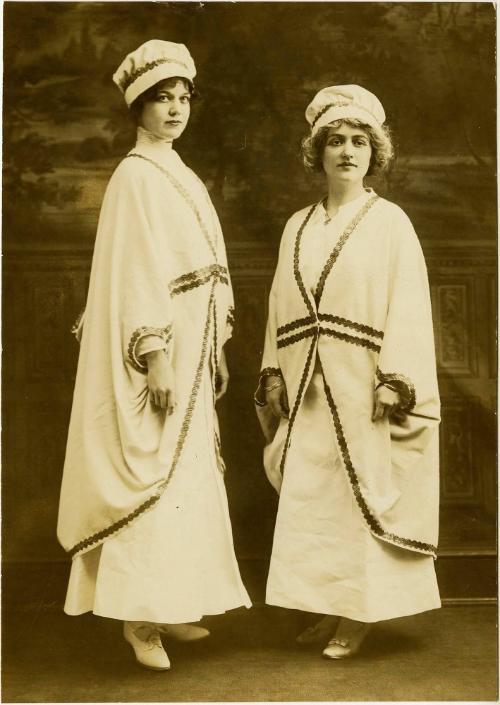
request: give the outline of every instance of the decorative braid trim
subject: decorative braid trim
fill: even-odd
[[[311,129],[313,129],[317,122],[326,112],[332,108],[342,107],[347,106],[351,106],[360,108],[374,117],[377,122],[378,121],[374,114],[365,107],[354,101],[347,99],[345,100],[340,100],[339,102],[333,103],[328,104],[321,109],[316,115],[311,125]]]
[[[290,443],[290,439],[295,419],[303,397],[305,386],[309,373],[313,356],[316,346],[316,335],[310,345],[304,368],[302,374],[293,408],[288,421],[287,435],[280,463],[280,470],[282,475],[283,475],[288,448]]]
[[[283,381],[283,374],[279,368],[268,367],[263,369],[260,373],[257,388],[254,394],[254,402],[257,406],[262,407],[266,406],[267,402],[264,388],[266,379],[269,376],[275,376],[280,377]]]
[[[254,401],[256,405],[262,407],[266,406],[265,392],[264,391],[263,386],[267,377],[270,376],[276,376],[284,379],[280,368],[266,367],[260,372],[257,389],[254,394]]]
[[[226,277],[210,274],[208,274],[201,278],[190,282],[183,285],[171,291],[172,296],[177,295],[198,287],[207,283],[213,278],[218,281],[224,284],[228,284],[228,280]]]
[[[158,501],[171,480],[176,469],[188,434],[195,405],[201,382],[206,359],[214,294],[215,283],[213,283],[209,301],[206,321],[203,336],[201,353],[192,388],[176,445],[171,465],[166,478],[157,489],[154,494],[125,517],[119,520],[106,528],[79,542],[68,553],[73,556],[83,550],[100,543],[108,537],[123,528],[144,512],[150,508]]]
[[[331,103],[333,104],[328,104],[323,107],[316,115],[311,125],[311,129],[314,128],[314,127],[317,122],[330,108],[335,107],[335,104]]]
[[[234,307],[229,307],[229,308],[227,316],[227,323],[231,328],[234,327],[235,319],[234,311]]]
[[[332,329],[320,327],[318,332],[317,326],[314,326],[287,337],[279,339],[277,342],[277,348],[280,349],[316,335],[317,333],[340,339],[346,342],[370,349],[377,353],[380,352],[381,347],[371,340],[367,338],[362,338],[357,336],[353,336],[343,332]]]
[[[217,462],[219,471],[223,474],[226,472],[226,466],[222,456],[222,448],[220,438],[216,431],[214,436],[216,455]]]
[[[123,528],[144,512],[152,507],[160,499],[161,493],[156,493],[129,514],[112,525],[77,543],[74,547],[69,550],[69,555],[73,557],[78,553],[89,548],[94,544],[102,543],[106,538]]]
[[[136,354],[136,347],[140,339],[148,335],[153,335],[161,338],[167,346],[172,338],[172,328],[170,324],[164,328],[149,327],[145,326],[137,329],[132,333],[128,347],[128,359],[133,368],[139,372],[144,373],[147,371],[147,364],[143,363],[140,358]]]
[[[174,187],[180,194],[191,208],[196,218],[207,243],[216,261],[217,259],[216,245],[217,243],[217,236],[214,243],[211,238],[208,229],[203,221],[200,212],[190,194],[174,176],[166,169],[154,160],[140,154],[134,152],[127,155],[125,158],[138,158],[150,163],[163,173]]]
[[[259,383],[263,381],[262,380],[268,376],[278,376],[282,378],[283,380],[283,375],[280,368],[268,367],[265,368],[261,370],[259,377]]]
[[[309,316],[297,319],[282,326],[278,327],[277,332],[278,337],[294,330],[297,328],[316,323],[316,317],[311,315]]]
[[[329,407],[331,412],[336,434],[338,444],[355,499],[371,532],[379,538],[390,543],[418,552],[428,554],[436,557],[437,551],[437,547],[427,543],[416,540],[398,536],[385,530],[377,519],[372,514],[361,491],[359,482],[355,468],[353,466],[337,409],[330,389],[324,378],[324,388]]]
[[[171,281],[168,286],[171,295],[174,296],[205,284],[213,278],[215,280],[225,284],[229,283],[227,268],[217,264],[213,264],[183,275]]]
[[[340,339],[346,342],[354,344],[363,347],[365,347],[375,352],[380,352],[381,347],[375,343],[371,340],[366,338],[361,338],[356,336],[352,336],[342,332],[331,329],[324,328],[320,328],[320,333],[322,334]]]
[[[377,338],[383,339],[384,333],[371,327],[370,326],[346,319],[335,315],[319,313],[318,316],[320,321],[325,321],[338,324],[355,330]]]
[[[298,333],[282,339],[277,341],[277,348],[279,349],[293,344],[307,338],[317,335],[318,329],[315,327],[304,330]]]
[[[415,407],[416,401],[416,393],[415,386],[409,378],[401,374],[395,373],[383,373],[378,367],[376,373],[377,379],[385,386],[399,393],[401,401],[399,408],[403,411],[409,412]]]
[[[294,275],[297,285],[311,317],[316,321],[316,316],[315,311],[308,296],[301,276],[299,267],[300,255],[300,244],[303,232],[313,213],[320,204],[315,204],[310,207],[297,233],[295,242],[293,264]]]
[[[120,86],[125,93],[128,87],[144,74],[160,65],[167,63],[174,63],[183,66],[187,71],[189,68],[184,62],[177,60],[166,58],[162,58],[149,62],[132,72],[121,81],[120,82]]]
[[[364,204],[356,214],[343,232],[331,253],[320,276],[315,294],[315,299],[318,305],[322,296],[326,280],[341,251],[351,235],[373,205],[379,198],[377,194],[373,194]]]
[[[213,377],[212,375],[213,388],[215,391],[216,385],[216,379],[218,372],[219,367],[218,350],[218,337],[217,314],[216,301],[214,297],[213,304],[213,343],[212,347],[213,365]]]

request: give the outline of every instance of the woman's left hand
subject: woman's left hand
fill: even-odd
[[[388,417],[397,421],[399,421],[404,412],[401,412],[399,407],[400,403],[400,397],[398,393],[384,386],[382,386],[375,390],[374,407],[372,417],[372,421],[375,422]]]
[[[216,401],[222,398],[226,393],[229,381],[229,374],[224,350],[223,349],[220,359],[219,364],[216,375],[216,387],[215,391],[216,393],[215,397]]]

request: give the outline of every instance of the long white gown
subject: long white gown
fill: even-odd
[[[157,336],[158,346],[167,348],[176,377],[178,403],[173,415],[165,417],[153,409],[147,399],[142,353],[154,348],[154,335],[140,329],[142,338],[128,348],[131,362],[120,361],[121,349],[127,350],[127,335],[116,351],[112,378],[108,374],[104,348],[100,357],[85,336],[91,336],[102,309],[94,300],[106,284],[102,271],[95,273],[83,326],[84,336],[65,470],[59,526],[60,541],[69,548],[91,532],[87,527],[104,527],[93,535],[89,550],[87,541],[76,544],[64,610],[71,616],[88,612],[115,619],[175,623],[198,621],[203,616],[252,605],[240,577],[234,550],[214,408],[213,373],[215,355],[229,333],[224,331],[230,286],[221,236],[215,265],[193,213],[193,202],[203,223],[219,225],[203,186],[175,152],[141,129],[133,153],[141,158],[123,161],[119,175],[134,199],[138,188],[148,201],[147,221],[132,210],[127,221],[127,197],[114,196],[123,226],[112,237],[127,237],[127,251],[134,246],[138,226],[152,229],[162,268],[158,275],[159,286],[172,293],[163,313],[160,305],[153,327],[171,326],[174,341]],[[109,474],[115,485],[102,485],[104,509],[94,508],[90,499],[80,508],[79,495],[92,497],[99,471]],[[125,313],[139,323],[128,326],[151,325],[148,299],[141,305],[139,288],[139,300],[132,299]],[[119,506],[133,506],[134,495],[129,488],[143,477],[137,504],[150,495],[155,501],[129,520],[130,510],[121,510]],[[113,212],[109,204],[99,226],[100,252],[113,231]],[[144,276],[133,269],[126,282],[136,283],[132,276],[143,276],[142,287],[147,289],[159,258],[152,255]],[[114,406],[120,403],[129,426],[115,425]],[[118,486],[113,464],[120,461],[124,480]],[[175,190],[158,167],[166,170],[177,181]],[[102,384],[96,383],[95,369],[102,364]],[[162,484],[170,466],[167,487]],[[218,311],[212,302],[217,293]]]
[[[171,623],[196,622],[206,615],[218,614],[240,606],[250,607],[251,603],[241,580],[233,546],[224,480],[214,453],[206,454],[213,438],[212,390],[207,383],[193,419],[193,430],[198,440],[191,444],[170,484],[157,505],[121,532],[109,538],[100,547],[73,559],[64,612],[75,615],[90,611],[97,615],[119,619]]]
[[[287,463],[283,474],[265,602],[271,605],[324,614],[341,616],[364,622],[372,622],[409,615],[440,607],[440,599],[432,556],[410,551],[380,540],[373,535],[363,517],[354,495],[335,440],[335,429],[325,393],[320,360],[316,357],[314,371],[297,414],[290,442]],[[311,292],[315,289],[323,266],[346,224],[368,197],[367,193],[342,207],[334,218],[330,218],[322,206],[317,209],[303,234],[300,265],[304,283]],[[273,441],[266,449],[268,459],[281,454],[288,422],[282,419]]]

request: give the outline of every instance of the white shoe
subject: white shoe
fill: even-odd
[[[323,651],[323,656],[332,659],[342,659],[352,656],[358,652],[366,635],[372,625],[344,618],[342,618],[337,629],[335,636],[329,641],[327,646]]]
[[[185,642],[198,641],[207,638],[210,634],[209,630],[195,625],[180,623],[178,624],[156,624],[157,628],[161,633],[178,641]]]
[[[153,670],[162,671],[170,669],[170,661],[163,647],[158,629],[154,624],[143,622],[130,622],[124,621],[123,634],[126,641],[131,645],[134,650],[137,661],[143,666]]]

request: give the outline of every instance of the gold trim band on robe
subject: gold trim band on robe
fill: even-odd
[[[296,329],[305,326],[317,323],[317,317],[312,315],[306,317],[300,318],[278,327],[277,332],[277,336],[279,337]]]
[[[310,315],[281,327],[282,334],[298,328],[312,320],[315,325],[278,342],[278,348],[312,336],[296,397],[288,421],[288,427],[280,464],[280,473],[284,475],[287,453],[294,423],[304,395],[306,383],[309,378],[312,360],[319,335],[324,334],[368,348],[378,353],[381,346],[372,340],[351,335],[333,328],[328,328],[319,325],[319,319],[326,323],[343,325],[378,339],[383,339],[383,332],[371,327],[328,314],[317,314],[311,302],[301,276],[299,267],[300,255],[300,244],[302,233],[318,204],[314,204],[309,210],[297,233],[294,250],[293,267],[296,282]],[[333,396],[322,371],[326,397],[331,412],[340,453],[357,504],[371,532],[380,539],[397,546],[436,557],[437,547],[429,543],[397,535],[384,529],[378,520],[371,512],[361,491],[356,471],[352,463],[348,446]],[[319,307],[326,280],[343,247],[354,230],[378,198],[375,193],[357,213],[342,234],[326,263],[319,280],[314,299],[315,305]],[[411,386],[411,381],[401,375],[380,373],[386,382],[401,383]]]
[[[329,274],[341,251],[351,235],[377,200],[379,198],[377,194],[373,194],[363,205],[355,215],[341,235],[331,253],[324,267],[319,279],[314,297],[318,307],[323,294],[325,284]]]
[[[409,412],[416,406],[416,391],[413,383],[407,376],[397,373],[383,373],[377,366],[376,373],[377,378],[380,382],[380,384],[398,393],[401,400],[400,408],[402,411]],[[423,417],[426,418],[433,418],[431,417]]]
[[[373,194],[363,205],[346,227],[329,256],[321,273],[314,296],[315,307],[319,307],[326,281],[331,270],[341,251],[351,235],[370,209],[379,198],[377,194]],[[303,233],[315,210],[321,205],[321,201],[310,207],[297,233],[294,247],[293,266],[294,277],[302,297],[311,317],[316,318],[316,311],[306,290],[300,271],[300,246]]]
[[[305,339],[313,336],[317,336],[318,332],[317,326],[315,326],[299,332],[290,336],[283,338],[277,341],[277,348],[280,349],[301,341]]]
[[[376,518],[371,512],[361,491],[360,485],[357,474],[352,462],[340,419],[332,394],[323,374],[324,387],[327,400],[331,413],[335,429],[338,445],[354,496],[365,520],[373,534],[379,538],[392,544],[406,548],[418,552],[432,555],[435,559],[437,556],[437,547],[431,544],[416,540],[398,536],[391,532],[387,532]]]
[[[216,262],[217,260],[217,252],[216,248],[217,244],[217,235],[214,243],[203,220],[200,212],[190,194],[178,180],[166,169],[162,165],[150,158],[133,151],[124,158],[138,158],[150,163],[158,169],[165,176],[184,199],[192,210],[198,222],[200,228]]]
[[[329,314],[320,313],[317,318],[310,316],[300,318],[279,327],[277,333],[277,348],[280,349],[291,345],[316,334],[330,336],[371,350],[378,353],[382,347],[378,344],[378,339],[383,339],[383,332],[364,324],[349,320],[345,318]],[[364,332],[366,336],[355,336],[337,328],[332,328],[334,325],[351,329],[357,332]],[[305,326],[310,326],[288,337],[282,337],[289,332]],[[328,323],[330,327],[321,326],[320,322]]]
[[[227,268],[218,264],[213,264],[202,268],[182,275],[171,281],[168,286],[171,295],[174,296],[180,294],[207,283],[212,279],[223,284],[229,284],[229,277]]]
[[[124,92],[141,76],[158,66],[168,63],[173,63],[181,66],[188,70],[190,69],[187,64],[177,59],[163,57],[147,63],[137,69],[124,77],[119,83],[122,90]]]
[[[363,347],[377,353],[381,351],[381,346],[369,339],[351,335],[344,332],[329,328],[320,327],[318,334],[333,337],[348,343]]]
[[[177,467],[189,430],[196,401],[201,384],[203,371],[207,355],[211,319],[212,317],[216,282],[213,280],[207,310],[207,314],[204,328],[200,358],[196,369],[195,376],[174,452],[171,464],[166,477],[152,495],[129,514],[103,529],[75,544],[68,552],[71,557],[86,549],[90,548],[93,544],[99,545],[107,538],[129,524],[144,512],[157,503],[170,482]]]
[[[288,424],[287,433],[280,465],[280,471],[283,476],[288,448],[290,444],[290,439],[293,426],[295,419],[301,404],[305,389],[306,382],[308,381],[310,371],[312,364],[313,354],[316,348],[316,336],[311,343],[308,352],[305,365],[303,370],[294,404],[288,420]]]
[[[137,346],[141,338],[152,335],[160,338],[167,347],[172,338],[172,325],[168,325],[163,328],[143,326],[137,329],[132,333],[127,350],[129,362],[135,370],[141,373],[147,373],[147,364],[143,363],[140,358],[136,353]]]
[[[373,337],[383,339],[384,335],[383,331],[380,331],[370,326],[331,314],[319,313],[318,316],[319,320],[322,321],[341,325]]]

